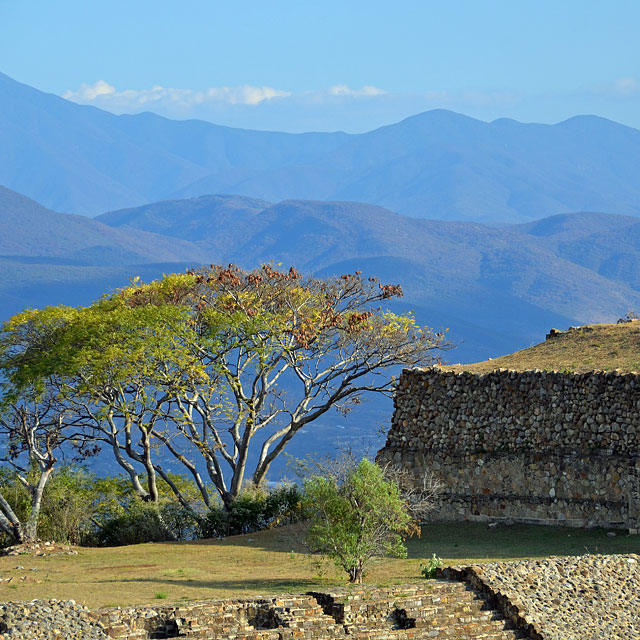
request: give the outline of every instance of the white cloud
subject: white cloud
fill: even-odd
[[[257,105],[264,101],[288,97],[291,93],[266,86],[258,87],[247,85],[232,87],[214,87],[202,90],[167,88],[159,85],[140,90],[130,89],[119,91],[102,79],[92,85],[82,84],[78,90],[68,90],[62,95],[66,99],[85,104],[91,104],[118,111],[130,109],[135,110],[157,106],[171,106],[186,109],[208,103],[224,103],[232,105]]]
[[[149,111],[174,119],[200,119],[235,127],[293,131],[330,130],[366,131],[430,109],[439,108],[451,109],[486,119],[508,115],[522,100],[522,96],[507,91],[491,90],[461,90],[453,91],[434,89],[413,92],[391,91],[371,85],[354,88],[344,84],[337,84],[322,88],[292,92],[267,86],[246,85],[211,87],[203,89],[180,89],[157,85],[147,89],[118,89],[104,80],[91,84],[83,84],[76,90],[69,90],[62,94],[64,98],[83,104],[88,104],[119,114]]]
[[[64,99],[80,102],[89,102],[94,100],[99,96],[114,94],[116,93],[115,87],[114,87],[103,80],[99,80],[94,85],[82,84],[79,89],[75,92],[68,90],[63,94]]]
[[[633,77],[621,77],[612,82],[589,87],[585,90],[581,90],[577,93],[586,95],[590,97],[597,97],[620,100],[623,100],[640,96],[640,80]]]
[[[640,93],[640,81],[631,77],[619,78],[614,84],[614,87],[618,94],[624,97],[635,95]]]
[[[363,97],[371,97],[383,95],[387,93],[385,90],[373,86],[367,85],[358,90],[351,89],[346,85],[334,85],[329,88],[327,92],[329,95],[336,96]]]
[[[205,105],[242,105],[253,106],[276,99],[290,98],[304,100],[310,98],[315,101],[339,98],[374,98],[387,95],[386,91],[374,86],[366,85],[359,89],[353,89],[345,85],[335,85],[325,89],[294,93],[267,86],[258,87],[249,85],[214,87],[201,90],[169,88],[157,85],[149,89],[128,89],[120,91],[102,79],[93,84],[83,84],[76,90],[68,90],[62,95],[66,99],[84,104],[91,104],[119,112],[144,108],[162,107],[167,108],[179,108],[184,111]]]

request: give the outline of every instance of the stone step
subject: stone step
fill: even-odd
[[[522,633],[516,630],[506,630],[486,632],[474,632],[470,633],[444,629],[437,629],[427,633],[418,629],[400,630],[392,630],[373,629],[368,631],[346,636],[349,640],[428,640],[432,638],[436,638],[451,640],[520,640],[526,637]],[[199,637],[199,640],[287,640],[291,638],[303,638],[303,636],[288,634],[286,628],[266,631],[255,631],[251,633],[232,635],[207,634]],[[319,634],[313,636],[313,640],[335,640],[336,636],[329,634]]]
[[[451,629],[436,629],[429,631],[412,629],[408,630],[387,630],[373,629],[365,632],[361,632],[348,636],[349,640],[428,640],[431,638],[436,638],[452,640],[519,640],[525,637],[517,630],[478,631],[470,632]]]
[[[364,589],[360,592],[343,590],[337,593],[298,596],[277,597],[243,601],[218,602],[215,606],[163,610],[159,616],[167,615],[169,622],[163,627],[168,633],[171,629],[171,618],[178,620],[178,637],[195,640],[427,640],[435,638],[442,640],[515,640],[525,636],[518,631],[481,597],[464,583],[458,582],[436,581],[405,589],[378,591]],[[136,636],[123,634],[119,637],[131,640]],[[162,637],[160,634],[139,637]],[[164,631],[159,627],[158,634]]]

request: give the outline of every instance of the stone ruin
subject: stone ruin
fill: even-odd
[[[640,375],[611,372],[568,373],[533,370],[520,372],[501,369],[488,373],[455,372],[435,367],[426,369],[409,369],[402,372],[395,396],[395,409],[386,445],[378,454],[378,462],[412,470],[418,477],[432,471],[445,485],[438,499],[437,518],[444,520],[510,520],[519,522],[584,527],[625,528],[636,534],[640,526],[639,482],[640,474]]]

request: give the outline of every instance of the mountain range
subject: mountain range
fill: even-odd
[[[484,360],[540,342],[549,328],[615,320],[631,310],[640,311],[640,131],[594,116],[579,116],[554,125],[528,124],[502,119],[487,123],[445,110],[430,111],[364,134],[328,133],[293,134],[236,129],[199,121],[174,121],[149,113],[119,116],[39,91],[0,74],[0,251],[0,321],[24,308],[55,304],[87,304],[137,275],[145,281],[202,264],[232,262],[249,269],[271,261],[321,276],[359,271],[402,286],[406,296],[392,304],[397,311],[414,310],[418,323],[450,328],[449,337],[457,347],[444,358],[452,363]],[[386,421],[392,409],[384,399],[363,406],[347,418],[329,413],[295,444],[297,452],[332,448],[339,439],[376,438],[375,427]]]
[[[414,311],[419,322],[436,327],[449,327],[451,339],[459,346],[447,359],[465,361],[486,359],[540,341],[549,327],[614,320],[632,309],[640,309],[640,220],[634,217],[597,213],[563,214],[520,225],[496,225],[416,219],[365,203],[289,200],[273,203],[244,196],[218,195],[167,201],[105,213],[93,219],[78,215],[57,213],[7,188],[0,188],[0,304],[3,319],[25,307],[50,304],[85,304],[136,275],[146,280],[203,263],[235,263],[249,269],[270,260],[323,276],[361,270],[386,282],[401,284],[406,294],[395,308]]]
[[[527,124],[505,119],[487,123],[445,110],[430,111],[364,134],[328,133],[293,134],[236,129],[199,121],[173,121],[150,113],[117,116],[90,106],[81,106],[0,75],[0,183],[53,209],[87,215],[169,199],[178,199],[215,193],[232,193],[271,202],[294,199],[369,202],[418,219],[522,223],[552,215],[580,211],[608,211],[631,216],[640,216],[640,131],[594,116],[578,116],[555,125]]]

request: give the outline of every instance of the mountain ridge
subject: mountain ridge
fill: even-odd
[[[523,225],[492,226],[471,222],[453,222],[410,218],[366,203],[287,200],[260,208],[263,203],[250,199],[251,208],[238,207],[231,229],[226,214],[231,200],[237,205],[248,200],[227,195],[168,201],[99,216],[98,220],[125,228],[160,230],[153,226],[149,213],[162,218],[165,231],[168,220],[179,221],[180,237],[212,250],[220,263],[235,262],[248,269],[270,260],[294,265],[301,270],[327,275],[371,266],[372,273],[392,282],[400,281],[406,292],[407,304],[419,307],[428,324],[440,325],[436,310],[453,319],[476,318],[488,336],[493,325],[516,335],[523,326],[521,340],[533,336],[533,326],[537,326],[538,335],[549,328],[541,322],[570,323],[615,319],[640,302],[640,250],[631,251],[633,240],[621,245],[620,238],[640,224],[638,218],[599,213],[564,214]],[[602,268],[623,245],[628,255],[626,271],[615,272]],[[537,316],[528,325],[526,320],[506,316],[517,307],[524,316]],[[579,259],[584,244],[592,243],[591,262]],[[599,221],[593,233],[587,232],[589,220]],[[546,236],[535,235],[545,225],[549,228]],[[491,318],[501,309],[506,318]]]
[[[320,276],[359,270],[404,287],[405,297],[394,308],[415,311],[418,322],[432,326],[450,326],[455,341],[465,340],[458,358],[479,360],[519,348],[539,339],[550,327],[615,320],[629,310],[640,307],[640,219],[601,213],[564,214],[520,225],[488,225],[474,222],[415,219],[366,203],[287,200],[276,203],[228,194],[160,202],[106,213],[94,219],[50,211],[27,198],[0,188],[0,305],[7,315],[23,307],[58,303],[85,304],[114,287],[123,286],[133,275],[148,279],[204,263],[235,263],[249,269],[267,261],[280,262]]]
[[[0,143],[5,151],[0,160],[0,183],[56,210],[92,214],[164,200],[216,193],[234,193],[268,201],[293,199],[367,202],[419,218],[516,223],[555,214],[584,210],[609,211],[640,217],[640,131],[597,116],[577,116],[551,126],[503,119],[486,122],[445,110],[428,111],[362,134],[312,132],[295,134],[229,128],[198,120],[175,121],[150,113],[117,116],[91,106],[79,105],[20,83],[0,73]]]

